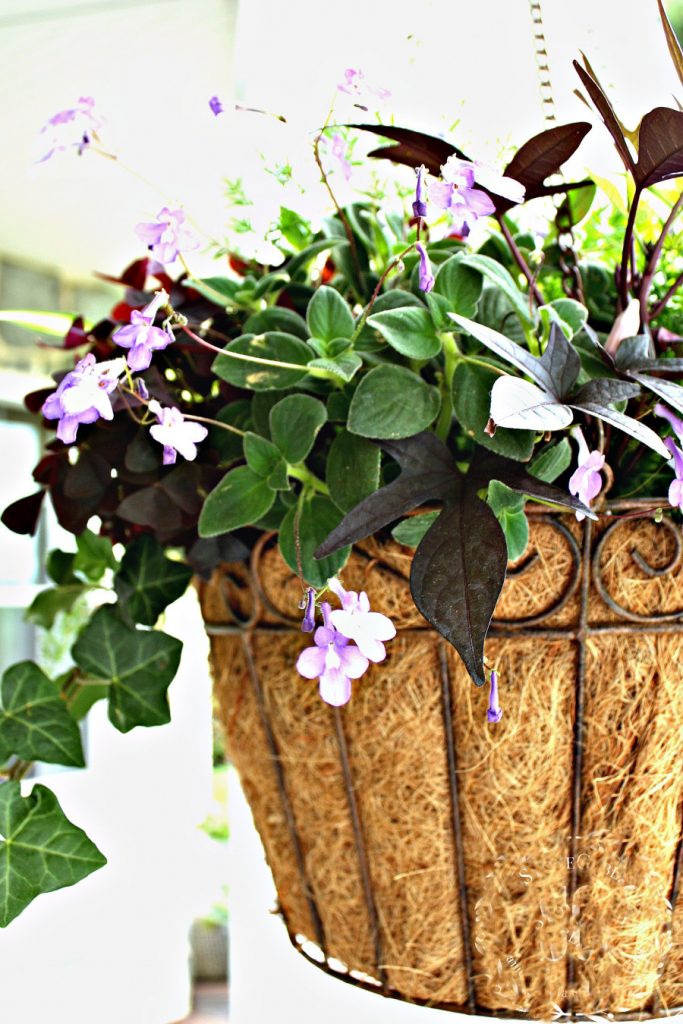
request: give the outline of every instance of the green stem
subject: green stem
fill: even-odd
[[[441,407],[435,430],[437,436],[443,441],[447,439],[451,426],[453,415],[452,386],[456,367],[461,355],[455,337],[449,334],[440,335],[442,341],[444,356],[444,369],[441,384]]]
[[[222,356],[252,363],[280,368],[291,369],[302,372],[306,370],[306,366],[283,361],[271,360],[266,358],[256,357],[219,348],[207,342],[184,325],[181,329],[197,343],[206,348]],[[313,369],[306,371],[315,376],[328,376],[325,371],[316,371],[314,367]]]
[[[303,463],[293,465],[287,464],[287,475],[298,480],[304,484],[304,490],[312,490],[329,497],[329,489],[326,484],[311,472]]]

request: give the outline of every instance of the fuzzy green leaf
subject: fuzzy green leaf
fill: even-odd
[[[374,368],[362,378],[353,396],[349,411],[348,428],[351,432],[365,437],[384,439],[397,439],[409,437],[418,433],[430,425],[439,413],[440,397],[438,390],[411,371],[403,367],[392,365],[382,365]]]
[[[210,493],[206,499],[199,518],[198,530],[201,537],[210,537],[233,531],[238,528],[255,522],[268,512],[274,500],[275,496],[265,480],[259,476],[248,466],[241,466],[230,471]]]

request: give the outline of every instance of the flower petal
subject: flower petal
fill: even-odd
[[[296,663],[296,669],[299,674],[308,679],[314,679],[319,677],[325,672],[325,664],[327,648],[315,646],[304,649],[299,656]]]
[[[335,707],[345,705],[349,700],[351,696],[351,680],[339,670],[327,672],[320,677],[319,689],[320,695],[325,702]]]

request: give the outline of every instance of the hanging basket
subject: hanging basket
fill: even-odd
[[[249,565],[224,566],[199,590],[211,643],[217,697],[229,744],[272,869],[287,930],[296,948],[330,974],[396,998],[465,1013],[541,1018],[607,1013],[630,1019],[665,1015],[683,1007],[683,909],[677,902],[682,863],[683,735],[683,540],[673,522],[601,518],[599,526],[564,516],[534,514],[528,551],[509,571],[487,644],[487,660],[499,673],[504,716],[497,725],[486,721],[487,693],[473,685],[458,657],[416,611],[409,592],[410,549],[372,539],[356,547],[342,577],[346,589],[367,590],[372,606],[390,616],[398,628],[387,658],[355,683],[351,703],[337,710],[320,701],[315,684],[296,675],[295,657],[311,640],[300,632],[301,584],[281,560],[272,537],[260,540]]]

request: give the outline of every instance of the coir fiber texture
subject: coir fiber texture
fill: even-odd
[[[424,623],[408,591],[411,549],[373,539],[356,547],[341,577],[347,589],[367,590],[373,608],[391,616],[398,629],[385,662],[374,666],[354,685],[351,703],[336,711],[320,701],[316,684],[296,675],[296,655],[312,641],[300,631],[302,585],[269,542],[258,545],[250,568],[224,565],[200,591],[206,622],[234,631],[212,635],[212,662],[222,720],[276,882],[282,914],[291,935],[315,942],[334,965],[374,979],[386,994],[448,1008],[523,1014],[547,1020],[562,1013],[660,1013],[683,1004],[683,897],[672,910],[680,870],[683,786],[683,687],[681,683],[683,592],[681,537],[672,523],[602,517],[589,538],[572,518],[534,515],[527,554],[510,569],[486,648],[487,664],[498,669],[503,717],[497,725],[486,722],[487,693],[473,685],[455,652]]]

